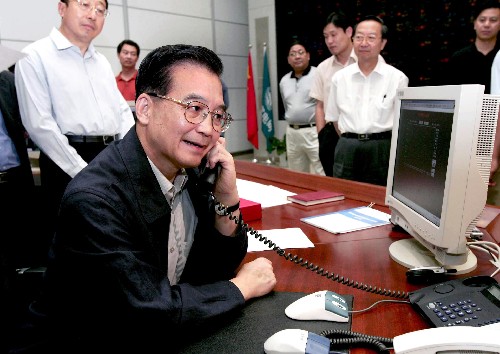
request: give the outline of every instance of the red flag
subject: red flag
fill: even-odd
[[[254,86],[252,65],[251,54],[249,49],[248,59],[247,78],[247,138],[249,142],[251,142],[258,150],[258,127],[257,118],[256,101],[255,90]]]

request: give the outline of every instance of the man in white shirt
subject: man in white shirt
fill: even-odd
[[[316,67],[309,65],[310,61],[310,54],[304,44],[296,40],[291,44],[288,56],[288,62],[292,70],[283,76],[280,81],[279,85],[281,97],[285,108],[285,118],[288,124],[286,132],[286,144],[288,164],[291,169],[303,172],[312,172],[320,175],[324,175],[323,168],[318,155],[318,141],[317,132],[315,126],[315,100],[309,96],[310,89],[316,72]]]
[[[351,64],[355,63],[357,59],[354,52],[351,38],[353,30],[347,17],[342,11],[332,12],[328,17],[323,32],[325,43],[332,56],[324,60],[318,65],[316,75],[309,94],[312,98],[316,99],[315,118],[319,142],[319,155],[324,171],[327,176],[333,176],[333,162],[334,152],[338,137],[333,127],[329,125],[323,130],[326,124],[325,117],[325,109],[327,106],[329,93],[331,85],[331,79],[336,72]]]
[[[102,30],[108,11],[108,4],[106,0],[62,0],[58,4],[58,11],[62,21],[59,29],[53,29],[50,35],[27,46],[23,51],[28,55],[16,64],[15,74],[17,94],[23,123],[31,138],[41,151],[40,160],[41,185],[44,202],[47,237],[51,238],[60,200],[68,182],[114,139],[121,138],[134,124],[134,119],[130,108],[118,89],[112,68],[105,56],[98,52],[91,42]]]
[[[387,42],[387,27],[380,18],[373,16],[368,16],[356,25],[353,38],[354,48],[358,60],[357,64],[349,66],[339,71],[333,76],[328,105],[326,111],[326,121],[332,121],[340,137],[335,152],[335,160],[333,168],[333,173],[335,177],[381,185],[386,185],[393,121],[395,116],[396,90],[408,86],[408,77],[401,71],[387,64],[381,59],[380,54]]]

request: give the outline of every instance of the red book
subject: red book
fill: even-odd
[[[296,203],[308,206],[322,203],[343,200],[345,197],[343,193],[336,192],[323,190],[316,191],[303,193],[302,193],[286,197],[288,200]]]

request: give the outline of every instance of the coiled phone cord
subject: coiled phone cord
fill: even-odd
[[[336,348],[344,348],[363,347],[367,346],[373,347],[380,353],[390,353],[389,348],[392,348],[393,344],[393,340],[389,338],[368,335],[356,332],[345,330],[324,330],[319,335],[329,338],[331,347]]]
[[[225,215],[227,216],[237,224],[241,224],[243,229],[265,244],[279,255],[290,261],[331,280],[350,287],[379,295],[401,299],[409,299],[409,293],[400,291],[396,291],[374,287],[366,284],[354,281],[336,274],[316,265],[311,262],[291,253],[287,253],[273,242],[255,230],[246,223],[244,223],[241,217],[234,216],[232,212],[227,212],[227,207],[218,201],[217,200],[212,192],[210,192],[210,197],[215,204],[215,207],[222,211],[223,209]]]

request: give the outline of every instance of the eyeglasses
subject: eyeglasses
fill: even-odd
[[[87,12],[93,10],[95,13],[97,17],[106,18],[109,14],[109,12],[104,5],[100,4],[96,4],[92,5],[90,0],[75,0],[78,4],[81,10],[85,12]]]
[[[370,35],[366,36],[360,35],[355,35],[353,38],[355,42],[360,43],[361,43],[365,40],[370,44],[372,44],[376,42],[376,41],[379,37],[375,35]]]
[[[196,101],[192,101],[185,103],[179,100],[166,96],[159,95],[155,93],[149,92],[145,94],[155,97],[167,100],[173,102],[182,106],[185,108],[184,115],[185,119],[190,123],[195,124],[200,124],[206,119],[209,114],[211,114],[212,122],[212,126],[215,131],[221,133],[227,131],[230,125],[233,120],[230,114],[224,111],[210,111],[208,106],[206,104]]]
[[[294,51],[290,52],[289,55],[291,57],[295,57],[299,55],[301,56],[305,54],[306,52],[304,50],[301,50],[297,51],[296,52]]]

